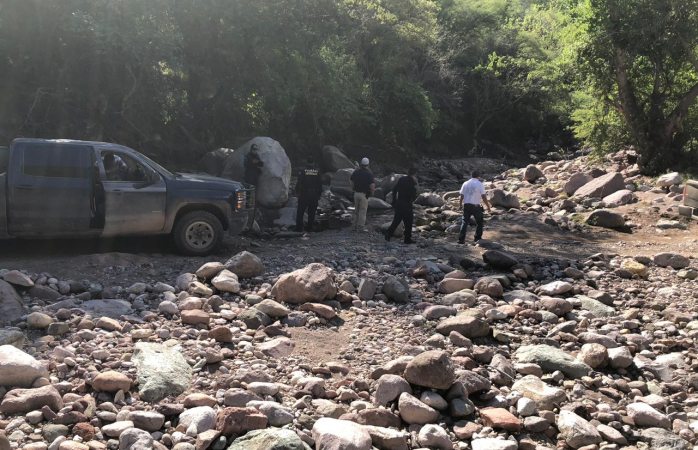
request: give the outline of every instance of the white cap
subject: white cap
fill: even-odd
[[[365,157],[361,160],[361,163],[359,163],[363,166],[368,166],[369,164],[369,159]]]

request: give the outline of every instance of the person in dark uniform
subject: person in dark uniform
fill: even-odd
[[[259,179],[261,175],[264,164],[259,155],[257,144],[252,144],[249,152],[245,155],[244,162],[244,181],[258,189]],[[256,201],[251,212],[248,217],[247,229],[252,230],[256,217],[257,203]]]
[[[244,160],[244,166],[245,170],[244,177],[245,182],[254,186],[257,187],[264,163],[261,160],[258,151],[257,144],[253,144],[250,150]]]
[[[296,193],[298,197],[298,203],[296,221],[296,231],[304,231],[303,222],[304,215],[307,211],[308,217],[308,223],[305,229],[308,231],[313,231],[316,212],[319,200],[322,193],[322,181],[320,173],[312,160],[308,160],[306,168],[299,172],[296,187]]]
[[[412,227],[414,219],[413,203],[417,197],[417,181],[416,177],[417,169],[413,167],[408,170],[408,175],[401,177],[392,191],[393,197],[394,219],[387,231],[385,233],[385,240],[389,242],[391,237],[401,222],[404,222],[404,244],[411,244],[415,242],[412,239]]]

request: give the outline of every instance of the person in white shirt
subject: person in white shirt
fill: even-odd
[[[471,215],[475,218],[477,226],[474,241],[477,242],[482,238],[484,223],[484,213],[482,203],[487,207],[488,212],[491,212],[491,206],[486,196],[484,186],[480,179],[480,175],[478,171],[473,171],[470,179],[463,184],[460,191],[460,203],[463,213],[463,219],[458,240],[459,244],[464,244],[467,229]]]

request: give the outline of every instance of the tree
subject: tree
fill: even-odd
[[[698,97],[698,0],[589,0],[583,20],[587,33],[587,41],[580,55],[581,68],[585,70],[602,100],[615,109],[622,118],[632,141],[639,149],[641,170],[646,174],[657,174],[676,165],[686,154],[685,145],[690,135],[683,127]]]

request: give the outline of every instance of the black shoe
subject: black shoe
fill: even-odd
[[[463,245],[465,243],[464,240],[465,239],[459,239],[458,241],[458,245],[459,244]]]
[[[390,234],[387,231],[383,233],[385,240],[385,241],[389,242],[391,238]]]
[[[408,245],[412,244],[416,244],[416,242],[412,240],[408,240],[404,241],[404,244]]]

